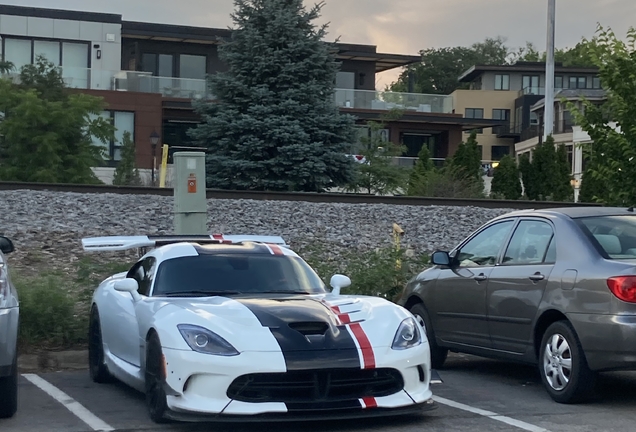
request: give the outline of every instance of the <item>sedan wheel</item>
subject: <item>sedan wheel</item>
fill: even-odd
[[[11,374],[9,376],[0,378],[0,418],[10,418],[16,413],[18,405],[18,376],[17,353],[12,366]]]
[[[427,337],[429,344],[431,356],[431,367],[434,369],[441,369],[448,355],[448,350],[444,348],[439,347],[436,342],[432,326],[430,323],[430,319],[424,305],[418,303],[410,308],[410,311],[421,325],[423,330]]]
[[[589,369],[580,341],[570,323],[566,321],[558,321],[548,327],[543,337],[541,345],[539,367],[542,380],[546,389],[554,401],[561,403],[577,403],[588,399],[594,389],[596,374]]]

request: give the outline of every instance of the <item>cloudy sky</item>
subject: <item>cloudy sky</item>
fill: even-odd
[[[380,52],[384,52],[416,55],[421,48],[468,45],[488,37],[505,36],[510,46],[522,46],[528,40],[544,50],[546,41],[547,0],[326,0],[320,23],[329,22],[330,40],[339,37],[345,42],[377,45]],[[122,14],[125,20],[226,28],[231,25],[230,13],[233,9],[233,0],[0,0],[0,4],[56,8]],[[612,29],[622,38],[630,26],[636,26],[636,0],[557,0],[557,20],[556,43],[558,47],[571,47],[583,37],[593,37],[597,23]],[[399,71],[390,71],[378,76],[377,87],[381,88],[395,79]],[[318,0],[306,0],[306,5],[314,4]]]

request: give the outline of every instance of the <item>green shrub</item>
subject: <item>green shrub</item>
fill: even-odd
[[[37,348],[63,348],[85,343],[87,331],[87,317],[76,310],[76,299],[72,291],[72,286],[65,282],[63,277],[54,274],[42,276],[25,278],[21,277],[12,277],[18,291],[20,306],[20,322],[19,337],[21,345]]]

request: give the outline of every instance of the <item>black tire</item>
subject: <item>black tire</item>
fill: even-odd
[[[11,372],[9,376],[0,378],[0,418],[10,418],[14,416],[17,411],[18,405],[18,376],[17,351],[11,368]]]
[[[432,369],[441,369],[448,355],[448,349],[439,347],[436,342],[430,318],[423,304],[419,303],[411,307],[410,311],[416,318],[420,324],[424,326],[429,343],[431,355],[431,365]]]
[[[168,412],[166,394],[164,388],[165,381],[164,362],[160,341],[157,333],[152,333],[147,342],[146,351],[145,384],[146,404],[150,419],[156,423],[166,423],[165,413]]]
[[[90,316],[88,340],[89,342],[88,350],[89,362],[89,370],[91,379],[97,383],[109,383],[114,381],[114,377],[109,372],[104,360],[104,356],[101,327],[98,310],[94,307],[92,307]]]
[[[556,322],[549,326],[543,335],[539,352],[538,366],[542,381],[548,393],[555,402],[566,404],[573,404],[587,401],[591,396],[595,387],[597,374],[589,369],[585,355],[578,337],[571,324],[566,320]],[[551,347],[552,356],[548,350],[548,343]]]

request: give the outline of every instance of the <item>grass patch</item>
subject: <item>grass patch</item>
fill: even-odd
[[[92,294],[100,282],[113,274],[128,270],[134,261],[124,258],[119,261],[103,261],[96,257],[82,257],[70,271],[49,270],[27,276],[12,270],[12,279],[18,291],[20,303],[20,343],[22,352],[45,349],[53,350],[86,347],[89,310]],[[349,276],[352,280],[352,286],[342,290],[342,294],[358,294],[385,297],[393,302],[409,280],[428,266],[429,256],[409,253],[405,248],[398,251],[389,246],[371,251],[362,252],[354,249],[344,248],[336,254],[329,244],[317,242],[296,250],[318,273],[328,286],[332,275],[339,273]]]

